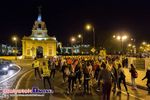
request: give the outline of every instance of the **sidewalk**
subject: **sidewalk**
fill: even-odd
[[[147,86],[146,85],[147,79],[146,79],[142,81],[142,79],[145,75],[146,74],[145,70],[141,71],[142,70],[137,70],[138,74],[138,78],[135,79],[136,84],[138,88],[142,89],[147,90]],[[131,85],[131,73],[130,73],[128,68],[124,68],[125,73],[126,77],[126,81],[128,85]]]

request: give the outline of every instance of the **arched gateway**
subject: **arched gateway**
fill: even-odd
[[[46,25],[45,22],[42,21],[41,11],[39,9],[39,13],[38,17],[33,26],[32,33],[29,37],[25,36],[23,37],[22,42],[23,57],[26,58],[41,57],[46,57],[55,56],[56,54],[56,45],[57,41],[55,37],[52,37],[48,36],[47,31]]]

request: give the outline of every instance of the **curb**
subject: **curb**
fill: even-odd
[[[1,81],[0,80],[0,84],[1,84],[12,78],[18,74],[21,70],[22,68],[19,66],[15,64],[15,66],[19,68],[19,70],[17,72],[10,76]]]

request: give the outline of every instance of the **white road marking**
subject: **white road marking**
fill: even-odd
[[[32,71],[31,69],[30,71],[29,71],[22,75],[17,83],[15,90],[16,89],[18,89],[22,80],[26,75]]]
[[[130,96],[135,98],[139,100],[146,100],[144,99],[131,94],[129,94]],[[126,92],[122,91],[121,90],[122,93],[128,95]]]
[[[15,89],[18,89],[22,80],[26,75],[32,71],[33,70],[31,70],[27,72],[21,76],[16,85]],[[17,97],[19,96],[15,96],[15,100],[19,100],[18,99]]]
[[[0,81],[0,84],[10,79],[16,75],[21,71],[21,67],[17,65],[14,66],[17,66],[19,69],[16,73],[9,77],[4,79],[5,80]]]
[[[21,76],[17,83],[17,84],[15,89],[18,89],[20,85],[20,84],[24,77],[32,71],[31,69],[30,71],[29,71]],[[66,99],[64,100],[71,100],[71,98],[67,96],[64,94],[64,95]],[[18,100],[18,97],[16,95],[14,100]],[[58,88],[58,87],[57,86],[57,88]],[[53,97],[53,96],[52,95],[52,97]]]

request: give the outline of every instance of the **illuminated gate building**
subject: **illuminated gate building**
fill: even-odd
[[[39,58],[43,57],[47,57],[54,56],[56,55],[56,45],[57,41],[55,37],[51,37],[47,34],[48,30],[47,31],[46,25],[44,21],[42,21],[41,10],[39,10],[39,14],[37,19],[34,24],[32,30],[32,34],[29,36],[24,36],[22,40],[22,54],[23,58],[28,58],[41,57]]]

